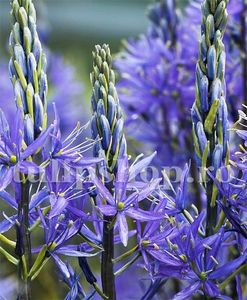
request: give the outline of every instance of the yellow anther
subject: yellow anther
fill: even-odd
[[[185,254],[182,254],[178,256],[183,260],[181,261],[187,262],[187,258]]]
[[[207,276],[206,272],[201,272],[199,275],[200,279],[204,281],[205,280]]]
[[[56,247],[58,245],[54,242],[49,246],[49,250],[54,250]]]
[[[146,247],[150,245],[150,241],[148,240],[144,240],[141,242],[142,246]]]
[[[155,250],[160,250],[160,247],[155,243],[153,243],[153,246]]]
[[[15,155],[11,155],[10,157],[10,161],[12,164],[16,164],[17,160],[17,157]]]
[[[124,203],[122,202],[118,202],[117,206],[118,208],[118,210],[122,210],[124,207]]]

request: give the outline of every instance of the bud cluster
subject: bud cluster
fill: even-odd
[[[192,117],[194,142],[197,160],[199,166],[206,167],[213,165],[215,169],[218,169],[226,159],[228,151],[228,133],[227,108],[225,98],[225,62],[226,58],[224,45],[222,41],[226,27],[228,16],[226,8],[227,1],[223,0],[205,0],[202,5],[202,13],[203,17],[201,31],[201,39],[199,45],[199,57],[196,69],[196,99],[192,109]]]
[[[162,39],[165,43],[172,43],[175,41],[176,35],[177,17],[175,7],[175,0],[161,0],[163,1],[158,1],[154,4],[149,7],[148,14],[149,19],[152,23],[149,30],[152,37],[156,38],[158,37]]]
[[[40,42],[36,27],[36,12],[32,0],[13,0],[11,4],[12,8],[11,13],[13,25],[9,41],[9,45],[11,53],[11,57],[9,65],[9,69],[14,89],[16,104],[23,109],[25,126],[24,131],[25,141],[28,145],[32,143],[46,126],[47,120],[46,109],[47,103],[47,90],[48,88],[46,72],[46,58]]]
[[[93,71],[91,74],[91,81],[93,88],[93,92],[91,100],[92,105],[93,115],[91,122],[92,134],[93,139],[100,139],[94,146],[94,154],[96,157],[101,156],[105,157],[109,169],[113,170],[119,158],[125,155],[126,151],[126,142],[123,130],[124,121],[122,112],[119,103],[117,92],[115,86],[115,75],[112,69],[112,60],[109,46],[105,44],[102,47],[97,45],[93,54]]]

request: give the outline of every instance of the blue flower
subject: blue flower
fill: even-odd
[[[20,172],[26,174],[36,174],[41,171],[39,167],[34,163],[30,160],[28,160],[38,149],[43,147],[46,141],[50,134],[53,127],[51,126],[46,130],[42,132],[40,136],[33,142],[27,146],[24,141],[24,127],[22,110],[18,108],[15,120],[14,125],[11,129],[11,131],[3,112],[0,110],[0,190],[4,190],[12,181],[16,175]]]
[[[46,160],[46,165],[52,160],[56,160],[64,166],[68,166],[68,168],[78,167],[85,167],[90,166],[96,163],[101,161],[101,159],[97,158],[84,157],[82,154],[91,148],[95,141],[91,140],[86,140],[82,143],[80,139],[82,133],[85,129],[87,125],[82,127],[77,123],[76,127],[71,131],[65,139],[62,139],[62,136],[60,128],[60,120],[55,104],[54,105],[55,116],[54,127],[51,136],[51,150],[49,154],[44,150],[44,156]]]
[[[56,256],[55,262],[60,272],[62,279],[67,285],[70,289],[64,300],[78,300],[85,297],[85,293],[79,281],[80,279],[80,275],[77,275],[69,263],[65,263],[57,257]]]
[[[143,221],[155,220],[164,218],[162,213],[154,214],[148,211],[145,211],[138,207],[136,207],[136,204],[151,196],[157,189],[160,181],[160,179],[155,179],[149,183],[142,185],[141,192],[132,184],[128,186],[129,181],[140,173],[140,172],[148,163],[147,158],[137,164],[129,168],[128,159],[126,156],[118,160],[118,169],[116,177],[113,183],[113,194],[106,188],[98,177],[93,169],[89,170],[92,182],[93,182],[98,190],[98,193],[102,202],[97,205],[97,209],[105,216],[110,216],[115,217],[119,232],[120,238],[123,244],[127,247],[128,235],[128,228],[126,216]]]

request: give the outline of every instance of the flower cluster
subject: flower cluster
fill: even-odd
[[[8,282],[15,287],[17,295],[10,295],[20,300],[30,300],[35,298],[31,283],[41,277],[45,266],[56,266],[58,277],[67,287],[66,294],[58,287],[59,297],[67,300],[96,299],[160,299],[186,300],[195,297],[207,299],[245,299],[246,293],[247,244],[246,205],[247,178],[246,173],[246,149],[247,145],[246,114],[239,110],[239,120],[233,129],[243,126],[235,131],[243,143],[239,151],[230,156],[230,152],[235,149],[234,139],[229,139],[229,124],[226,91],[230,91],[230,83],[225,82],[225,64],[234,62],[226,58],[225,49],[231,53],[242,53],[244,48],[233,25],[227,31],[228,7],[234,18],[231,24],[237,24],[240,12],[246,11],[246,5],[241,2],[234,6],[226,0],[204,0],[201,7],[202,17],[198,18],[198,4],[195,0],[184,12],[174,0],[158,1],[149,9],[150,26],[146,35],[128,42],[127,49],[115,63],[123,74],[117,91],[110,47],[105,44],[95,46],[91,76],[92,92],[91,102],[92,116],[90,121],[92,138],[82,139],[87,125],[83,126],[70,116],[76,124],[72,130],[68,130],[71,121],[53,105],[54,120],[47,120],[47,96],[48,90],[45,57],[36,29],[36,13],[32,0],[13,0],[11,4],[13,24],[10,36],[10,74],[15,93],[16,111],[13,123],[0,109],[0,195],[2,211],[0,222],[0,255],[16,269],[15,275],[0,281],[0,286],[4,287]],[[139,142],[151,145],[150,150],[158,149],[148,156],[140,154],[135,157],[129,155],[124,128],[124,116],[121,106],[122,100],[127,116],[126,127]],[[185,164],[178,185],[172,183],[165,169],[152,168],[153,165],[180,163],[190,158],[193,162]],[[201,27],[198,56],[192,33],[197,31],[196,26],[200,21]],[[191,171],[197,165],[201,175],[201,181],[197,183]],[[190,184],[193,180],[200,191],[193,196],[190,192]],[[61,86],[57,98],[70,97]],[[246,32],[245,18],[241,18],[242,34]],[[69,73],[63,74],[63,81],[71,78]],[[229,94],[239,96],[240,89]],[[188,108],[194,102],[190,118]],[[87,150],[92,148],[93,156],[89,157]],[[245,56],[240,63],[245,65]]]
[[[116,59],[115,63],[121,78],[118,86],[123,106],[127,116],[126,124],[128,135],[136,140],[147,149],[147,144],[152,151],[157,151],[158,155],[155,163],[159,165],[170,166],[178,165],[182,162],[186,162],[191,156],[192,146],[190,135],[191,131],[190,116],[190,110],[195,96],[195,74],[194,69],[197,59],[197,55],[199,28],[201,20],[200,15],[200,1],[193,0],[183,12],[176,1],[157,1],[149,10],[148,16],[151,22],[146,34],[142,35],[137,39],[130,38],[125,44],[125,48]],[[237,112],[244,100],[243,82],[246,74],[242,71],[245,61],[240,59],[241,53],[245,52],[242,45],[236,45],[236,35],[240,33],[241,23],[241,16],[244,11],[243,1],[230,1],[229,5],[230,19],[231,26],[226,30],[226,51],[228,56],[226,74],[226,89],[229,100],[230,120],[235,122],[238,118]],[[241,44],[246,43],[246,34],[245,32]],[[135,151],[135,143],[133,145]]]

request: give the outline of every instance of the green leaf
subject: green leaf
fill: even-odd
[[[43,245],[43,246],[36,259],[30,271],[28,276],[31,277],[40,267],[44,261],[46,255],[47,249],[47,245]]]
[[[41,271],[48,261],[49,261],[50,257],[46,257],[42,264],[41,265],[31,278],[31,282],[32,281],[39,275]]]
[[[130,266],[141,256],[139,252],[136,256],[135,256],[127,263],[114,273],[115,276],[117,276],[124,272],[129,266]]]
[[[5,256],[6,259],[13,264],[17,266],[19,262],[19,261],[4,249],[1,247],[0,248],[0,253],[4,256]]]
[[[23,89],[26,90],[27,86],[27,82],[22,70],[20,66],[16,60],[14,60],[14,65],[17,73],[20,79],[21,84]]]
[[[212,134],[212,130],[214,126],[215,122],[215,120],[218,109],[220,103],[219,99],[216,99],[211,106],[210,110],[208,114],[204,124],[205,132],[209,134]]]
[[[206,177],[207,163],[207,159],[210,148],[210,142],[208,141],[206,146],[203,152],[202,159],[202,179],[203,183],[206,183]]]
[[[201,160],[201,155],[198,141],[195,131],[194,127],[194,123],[193,125],[192,132],[194,144],[195,150],[195,152],[199,159],[200,158]]]
[[[32,84],[29,83],[27,87],[26,94],[27,101],[28,111],[32,119],[33,121],[34,119],[33,103],[33,101],[34,92]]]
[[[0,234],[0,241],[13,248],[17,247],[16,246],[16,242],[13,241],[5,237],[4,235]]]

